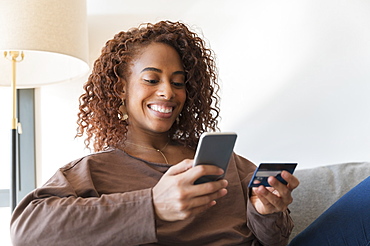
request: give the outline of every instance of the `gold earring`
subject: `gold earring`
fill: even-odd
[[[120,120],[123,120],[124,121],[128,119],[128,116],[124,101],[123,99],[122,102],[122,103],[120,107],[119,108],[119,112],[120,112],[119,116]]]

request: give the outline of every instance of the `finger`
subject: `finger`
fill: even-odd
[[[206,196],[214,193],[226,188],[228,185],[228,181],[224,179],[219,180],[196,185],[192,185],[189,189],[189,193],[190,192],[196,197]],[[212,198],[215,199],[217,198]]]
[[[270,192],[263,186],[261,185],[252,189],[256,196],[260,199],[261,203],[265,205],[266,206],[270,204],[270,202],[267,197],[269,194]]]
[[[264,187],[273,194],[279,197],[280,197],[280,194],[278,190],[273,187]]]
[[[227,189],[223,188],[213,193],[211,193],[207,195],[195,197],[191,202],[191,206],[193,207],[197,207],[206,205],[226,195],[227,193]]]
[[[287,205],[289,205],[293,200],[291,195],[291,191],[288,186],[282,183],[274,177],[270,176],[268,179],[269,184],[271,185],[273,189],[271,192],[271,193],[277,197],[281,198],[283,203]],[[274,194],[274,191],[277,191],[277,194]]]
[[[270,206],[275,208],[273,210],[274,212],[286,210],[288,206],[292,201],[292,198],[290,194],[290,191],[283,185],[285,190],[287,191],[287,194],[280,194],[283,192],[279,191],[278,190],[278,194],[273,194],[274,191],[272,189],[271,191],[267,189],[268,188],[262,186],[258,187],[258,190],[256,190],[257,195],[260,199],[262,203],[266,206],[270,205]]]
[[[221,190],[205,196],[200,196],[193,199],[192,200],[189,204],[188,210],[191,210],[194,214],[202,212],[206,209],[216,204],[216,200],[226,195],[227,194],[227,190],[225,189],[221,189]]]
[[[211,194],[205,196],[195,197],[190,200],[190,201],[183,203],[179,203],[177,207],[177,212],[178,219],[185,219],[200,213],[213,206],[216,204],[216,199],[226,195],[227,193],[227,189],[223,189]]]
[[[288,187],[291,191],[298,187],[300,182],[299,181],[296,177],[287,171],[284,170],[281,174],[282,178],[287,181],[288,185],[287,185]]]
[[[189,182],[191,182],[193,183],[198,179],[203,176],[209,175],[220,176],[224,173],[223,169],[213,165],[198,165],[196,166],[190,170],[189,169],[189,174],[192,174],[188,176],[189,178]]]
[[[165,175],[176,175],[184,172],[192,168],[193,162],[194,161],[190,159],[186,159],[181,162],[169,168]]]

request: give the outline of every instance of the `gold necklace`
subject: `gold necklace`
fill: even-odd
[[[168,164],[169,164],[167,159],[163,152],[163,150],[167,147],[168,143],[169,145],[170,139],[162,149],[158,149],[144,146],[130,142],[131,141],[126,141],[126,143],[140,147],[151,150],[154,150],[161,154],[164,159],[167,165]]]

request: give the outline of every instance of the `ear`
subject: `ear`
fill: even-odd
[[[121,91],[119,92],[121,96],[121,99],[124,100],[126,99],[127,92],[126,94],[127,90],[127,83],[125,79],[120,78],[121,87],[120,85]]]

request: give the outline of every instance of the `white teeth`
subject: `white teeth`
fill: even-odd
[[[162,113],[171,113],[173,109],[172,107],[165,107],[157,105],[150,105],[150,108],[155,111]]]

